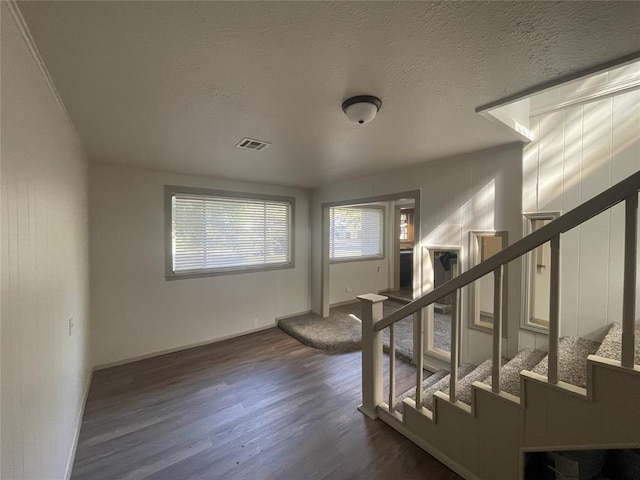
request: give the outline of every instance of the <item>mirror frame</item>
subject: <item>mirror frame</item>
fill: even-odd
[[[480,239],[487,237],[501,237],[503,242],[502,250],[508,246],[508,231],[480,230],[472,230],[469,234],[469,269],[480,263]],[[469,307],[468,328],[488,333],[493,333],[493,325],[489,323],[480,320],[480,306],[478,301],[480,285],[478,280],[475,281],[469,290]],[[505,268],[503,274],[503,284],[502,311],[506,313],[508,292],[508,269]],[[503,321],[503,336],[506,336],[507,321]],[[493,277],[489,272],[488,276]]]

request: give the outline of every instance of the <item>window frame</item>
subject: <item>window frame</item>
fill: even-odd
[[[382,205],[335,205],[328,208],[329,222],[328,228],[329,230],[329,239],[328,243],[329,253],[329,264],[335,264],[364,261],[371,261],[384,260],[386,257],[386,208]],[[380,238],[381,254],[379,255],[374,255],[351,257],[344,257],[335,259],[331,258],[331,210],[336,208],[343,209],[356,209],[381,210]]]
[[[165,247],[165,280],[174,280],[217,276],[233,274],[252,273],[275,270],[295,268],[295,197],[252,193],[172,185],[164,185]],[[173,271],[173,210],[172,206],[173,198],[177,194],[184,194],[197,196],[231,198],[252,201],[266,201],[285,202],[289,204],[290,211],[289,234],[289,243],[288,262],[275,264],[265,264],[207,269],[182,273]]]
[[[532,298],[533,274],[535,270],[534,264],[535,256],[541,246],[522,256],[522,302],[521,300],[522,309],[520,321],[520,328],[534,332],[549,335],[549,327],[539,323],[531,322]],[[558,218],[562,214],[558,211],[544,211],[540,212],[523,213],[523,238],[533,232],[533,221],[548,220],[552,221]]]

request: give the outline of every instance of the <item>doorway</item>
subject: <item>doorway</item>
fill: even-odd
[[[389,288],[389,292],[386,295],[395,300],[406,304],[414,299],[414,251],[416,236],[416,227],[415,204],[412,200],[411,202],[395,202],[394,226],[395,230],[393,236],[393,260],[394,272],[393,281]]]
[[[412,231],[414,238],[419,238],[419,215],[420,193],[418,190],[337,202],[322,203],[322,235],[321,278],[321,308],[319,312],[323,317],[329,316],[331,301],[332,284],[331,277],[331,266],[336,261],[332,260],[331,246],[332,242],[331,235],[331,211],[337,207],[358,206],[377,204],[385,201],[390,206],[386,210],[389,218],[386,222],[384,241],[386,245],[383,249],[384,254],[382,260],[389,259],[387,275],[388,280],[387,287],[383,289],[386,295],[390,289],[399,289],[400,233],[400,223],[396,219],[394,214],[396,206],[409,207],[413,208]],[[360,294],[352,284],[339,286],[338,290],[343,290],[354,298]],[[419,271],[416,264],[418,260],[414,255],[411,261],[412,272]],[[376,264],[374,275],[382,273],[380,267]],[[412,284],[409,288],[411,297],[413,297],[413,274],[412,276]],[[396,265],[398,270],[398,280],[396,283]],[[380,291],[368,291],[367,293],[380,293]],[[356,278],[363,278],[363,274],[359,274]],[[337,291],[334,284],[333,290]],[[393,276],[389,272],[394,272]],[[345,278],[341,275],[341,279]]]

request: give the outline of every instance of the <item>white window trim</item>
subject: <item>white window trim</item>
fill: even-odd
[[[521,301],[522,309],[520,323],[521,328],[527,330],[548,335],[549,332],[547,327],[530,322],[531,308],[531,278],[533,270],[533,259],[536,249],[522,256],[523,261],[522,268],[522,303]],[[523,213],[523,238],[532,233],[532,220],[554,220],[560,216],[560,212],[556,211]]]
[[[386,256],[386,237],[385,233],[386,223],[386,210],[384,206],[378,205],[336,205],[329,207],[329,234],[330,232],[330,213],[332,208],[346,208],[377,209],[381,210],[380,240],[381,248],[381,255],[373,255],[353,257],[348,257],[332,259],[330,256],[331,252],[330,247],[331,241],[329,238],[329,264],[335,264],[348,263],[352,262],[369,261],[384,260]]]
[[[165,185],[164,190],[165,228],[165,280],[172,280],[207,277],[233,274],[248,273],[295,268],[295,197],[268,195],[251,193],[169,185]],[[172,210],[172,199],[175,194],[186,194],[252,200],[261,200],[285,202],[290,204],[289,253],[289,262],[270,265],[243,266],[192,271],[181,273],[174,272],[173,267]]]
[[[480,263],[479,258],[480,254],[479,239],[483,237],[502,237],[503,241],[503,250],[509,246],[508,239],[508,231],[484,230],[474,230],[469,232],[469,270]],[[479,279],[474,282],[470,289],[469,302],[469,309],[468,328],[487,333],[493,333],[493,325],[487,322],[482,322],[480,314],[480,306],[478,301],[480,284]],[[502,305],[503,319],[506,318],[508,291],[508,269],[504,266],[502,278],[504,286],[502,300]],[[507,322],[503,320],[503,329],[502,336],[506,338],[507,332]],[[493,274],[489,273],[488,275],[493,278]]]

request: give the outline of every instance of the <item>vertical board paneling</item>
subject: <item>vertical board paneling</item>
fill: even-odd
[[[564,111],[554,111],[541,116],[539,130],[539,162],[537,211],[559,211],[561,207],[561,202],[563,178],[564,123]]]
[[[640,89],[613,98],[612,139],[612,181],[616,182],[639,170],[640,170]],[[624,242],[623,238],[624,226],[624,206],[619,206],[612,213],[612,229],[610,255],[610,285],[609,292],[610,318],[617,319],[622,319],[622,271]],[[640,295],[636,295],[636,311],[640,313]],[[637,270],[640,271],[640,255],[638,259]],[[640,235],[638,239],[640,249]]]
[[[598,339],[602,328],[607,324],[608,304],[609,250],[610,212],[606,211],[581,226],[580,251],[579,301],[578,316],[578,335]],[[582,203],[611,186],[611,142],[612,98],[587,103],[584,107],[582,142],[581,195]]]
[[[413,188],[421,190],[420,219],[420,234],[416,241],[418,252],[424,247],[435,245],[461,245],[460,264],[463,269],[468,268],[469,230],[503,229],[508,231],[510,240],[520,237],[521,219],[522,146],[512,145],[506,147],[448,159],[399,170],[370,180],[375,183],[375,195],[383,195]],[[491,335],[485,332],[473,331],[463,328],[461,334],[461,351],[464,361],[469,359],[464,356],[469,349],[477,362],[489,358],[491,351]],[[347,183],[341,186],[325,187],[316,190],[313,197],[312,211],[319,208],[324,203],[348,199],[352,194]],[[519,295],[521,279],[516,267],[514,275],[509,276],[509,297],[515,296],[513,306],[515,312],[519,312]],[[468,292],[464,291],[463,322],[465,328],[470,314],[466,301]],[[515,332],[519,321],[518,314],[508,317]],[[318,269],[313,266],[311,275],[318,276]]]
[[[564,146],[563,169],[563,186],[561,211],[564,213],[580,205],[581,191],[582,138],[583,112],[583,105],[573,107],[569,108],[564,111]]]
[[[522,349],[527,348],[531,348],[531,349],[535,348],[535,333],[522,329],[519,332],[519,348]]]
[[[2,81],[2,140],[1,144],[2,168],[1,315],[2,345],[0,351],[2,366],[1,410],[1,447],[0,478],[64,479],[67,475],[83,404],[89,364],[86,333],[88,328],[88,272],[87,161],[76,136],[31,54],[7,4],[2,3]],[[72,337],[68,332],[69,316],[75,324]]]
[[[535,140],[524,147],[523,156],[522,208],[524,212],[537,212],[537,183],[538,173],[539,141],[540,135],[539,130],[540,120],[540,116],[534,116],[530,118],[530,129]]]
[[[564,336],[568,335],[575,336],[578,334],[577,322],[578,315],[579,293],[579,279],[581,275],[580,266],[580,229],[576,228],[567,232],[561,236],[561,247],[560,251],[561,263],[561,296],[560,307],[561,329],[560,334]]]
[[[557,209],[564,213],[572,209],[640,169],[640,90],[532,117],[532,130],[539,129],[534,141],[526,147],[523,162],[523,211],[548,211]],[[561,263],[561,307],[562,335],[578,335],[598,338],[607,324],[620,319],[622,289],[623,207],[619,206],[562,236]],[[556,180],[559,145],[562,145],[561,185]],[[526,206],[533,203],[527,192],[536,183],[535,208],[528,210]],[[521,345],[531,345],[531,338],[521,336]],[[555,189],[560,189],[561,203],[555,201]],[[539,160],[534,161],[539,150]],[[640,295],[637,304],[640,309]],[[562,114],[562,123],[558,118]]]
[[[612,165],[611,170],[613,184],[622,180],[640,169],[640,90],[636,90],[612,98],[613,105],[612,116]]]
[[[609,257],[608,256],[609,234],[609,213],[605,212],[583,224],[581,228],[580,249],[579,248],[580,260],[579,267],[580,271],[578,293],[578,336],[594,338],[599,338],[600,330],[607,322],[607,286]]]
[[[611,186],[611,143],[612,133],[611,129],[612,109],[612,99],[606,99],[587,103],[584,107],[582,142],[581,192],[581,202],[585,202]]]

